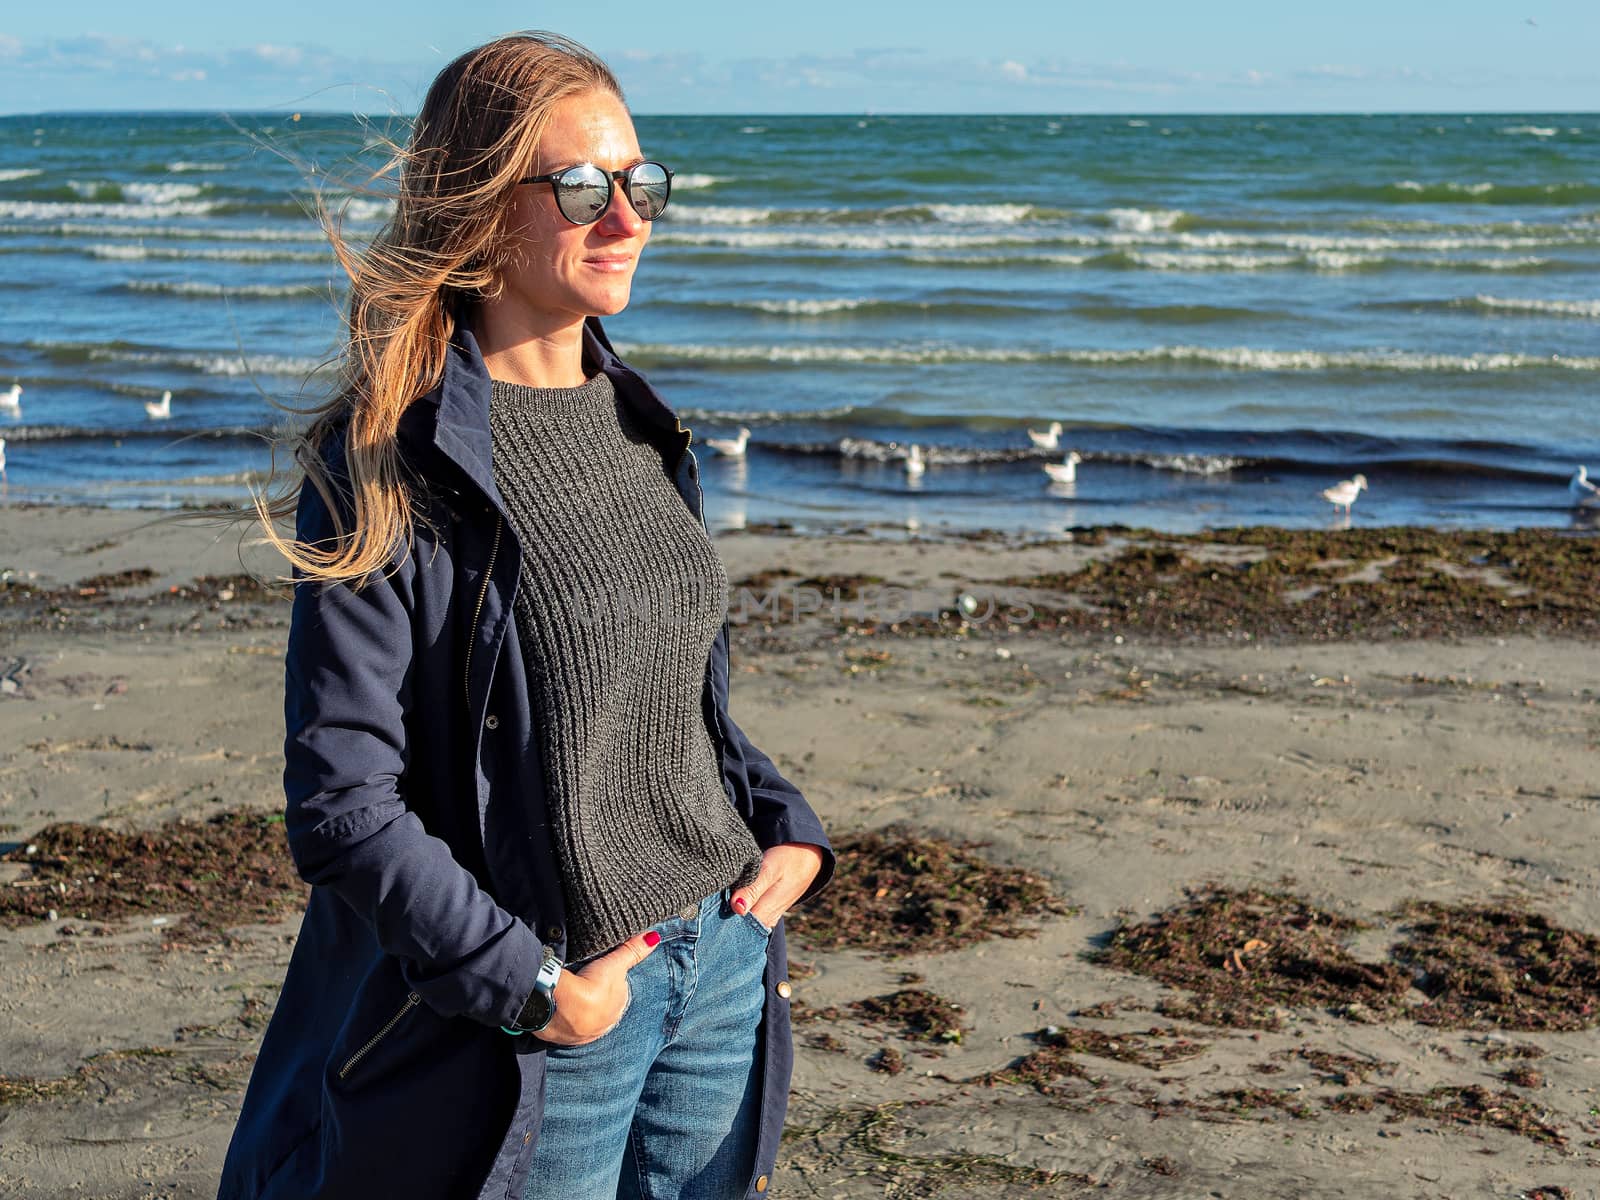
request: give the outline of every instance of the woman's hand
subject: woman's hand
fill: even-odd
[[[660,942],[660,935],[652,930],[633,937],[574,971],[563,970],[554,989],[556,1011],[549,1024],[536,1035],[543,1041],[557,1045],[576,1046],[595,1041],[610,1032],[620,1021],[629,1003],[628,972],[644,960]]]
[[[819,847],[803,843],[786,843],[769,848],[764,852],[759,873],[751,884],[735,890],[731,902],[737,911],[750,914],[769,929],[774,928],[788,910],[805,892],[821,869],[823,854]]]

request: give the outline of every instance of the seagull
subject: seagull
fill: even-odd
[[[20,396],[23,390],[20,385],[14,383],[9,390],[0,393],[0,411],[8,412],[14,415],[20,416]]]
[[[144,407],[148,416],[153,419],[167,419],[171,417],[171,398],[172,394],[170,390],[164,392],[161,402],[145,402]]]
[[[1600,486],[1589,480],[1586,466],[1580,465],[1569,482],[1569,491],[1574,507],[1586,507],[1600,505]]]
[[[1080,455],[1075,451],[1069,449],[1062,463],[1049,463],[1043,464],[1043,468],[1053,482],[1068,483],[1076,482],[1076,467],[1082,460]]]
[[[738,429],[738,437],[733,439],[727,438],[707,438],[705,443],[724,456],[737,457],[743,457],[751,432],[748,427],[741,425]]]
[[[905,470],[908,478],[918,478],[923,474],[926,464],[920,446],[911,444],[905,464]]]
[[[0,438],[0,481],[4,481],[8,482],[6,475],[6,467],[5,446],[6,442],[4,438]]]
[[[1053,421],[1046,431],[1041,432],[1028,428],[1026,432],[1036,448],[1042,449],[1053,450],[1058,447],[1058,440],[1063,428],[1062,424],[1058,421]]]
[[[1321,496],[1337,507],[1342,507],[1348,516],[1351,512],[1353,505],[1360,491],[1368,487],[1367,480],[1363,474],[1356,474],[1352,479],[1343,481],[1321,492]]]

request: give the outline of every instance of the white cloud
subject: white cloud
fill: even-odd
[[[1019,81],[1026,81],[1029,75],[1027,66],[1015,60],[1007,60],[999,65],[1001,74],[1011,79]]]

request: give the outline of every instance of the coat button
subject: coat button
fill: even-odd
[[[493,731],[498,729],[499,725],[499,719],[497,715],[489,714],[486,718],[484,724],[486,729]]]
[[[555,942],[562,940],[564,934],[564,930],[562,926],[557,924],[553,924],[545,928],[545,937],[547,941]]]
[[[765,1192],[769,1183],[769,1178],[766,1174],[757,1178],[755,1186],[757,1192]]]
[[[791,998],[792,990],[792,986],[788,980],[781,980],[776,985],[775,989],[778,995],[785,999]]]

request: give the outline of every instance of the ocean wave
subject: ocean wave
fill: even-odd
[[[0,169],[0,182],[7,182],[34,177],[42,174],[42,169],[34,168],[16,168],[12,169]]]
[[[166,164],[166,169],[172,173],[199,172],[223,172],[233,170],[232,165],[224,163],[214,163],[183,161],[177,161]]]
[[[249,440],[256,441],[274,436],[276,432],[271,426],[237,426],[185,427],[168,421],[127,427],[98,427],[67,425],[24,425],[8,429],[5,436],[9,442],[130,441],[153,440],[165,443],[181,439],[217,441]]]
[[[0,201],[0,218],[44,220],[103,217],[117,219],[198,216],[213,212],[217,206],[216,202],[187,200],[164,203],[149,203],[45,201]]]
[[[1177,210],[1147,210],[1135,208],[1114,208],[1106,211],[1105,218],[1117,229],[1138,233],[1145,233],[1176,228],[1185,219],[1186,214]]]
[[[1025,204],[994,203],[990,204],[934,204],[902,205],[879,208],[783,208],[705,205],[679,205],[669,209],[665,224],[679,223],[697,225],[749,225],[754,224],[791,225],[898,225],[945,224],[963,226],[1008,226],[1034,222],[1056,221],[1067,215],[1062,211]]]
[[[1505,184],[1488,181],[1447,181],[1426,183],[1408,179],[1385,184],[1346,183],[1284,190],[1274,193],[1277,198],[1303,200],[1356,200],[1383,203],[1494,204],[1515,205],[1520,204],[1573,205],[1600,202],[1600,184],[1575,181],[1545,183]]]
[[[329,368],[324,361],[308,357],[264,354],[246,356],[233,352],[196,351],[147,346],[123,342],[96,343],[31,341],[25,344],[55,363],[113,362],[149,366],[175,367],[205,375],[225,376],[266,375],[303,377]]]
[[[1207,477],[1228,473],[1249,464],[1250,460],[1228,455],[1170,454],[1166,455],[1150,455],[1137,460],[1152,469]]]
[[[724,247],[744,249],[781,249],[788,248],[854,250],[929,249],[1032,244],[1038,239],[1025,235],[883,232],[741,231],[737,232],[693,233],[668,230],[655,235],[652,240],[656,245]]]
[[[303,262],[328,263],[332,261],[331,253],[304,251],[234,248],[221,249],[200,247],[180,249],[134,245],[99,244],[83,247],[83,252],[93,257],[117,260],[141,260],[145,259],[229,261],[242,262]]]
[[[1484,309],[1495,311],[1508,311],[1600,319],[1600,300],[1571,301],[1530,298],[1504,298],[1480,294],[1465,303]]]
[[[158,281],[132,280],[116,285],[116,289],[142,293],[164,294],[188,298],[254,298],[263,299],[302,298],[328,294],[327,289],[301,284],[249,284],[227,285],[187,281]]]
[[[1547,138],[1555,136],[1559,133],[1559,129],[1554,127],[1545,127],[1529,125],[1520,125],[1500,128],[1497,132],[1504,135],[1527,135],[1542,138]]]
[[[1381,350],[1342,352],[1178,345],[1135,349],[1035,349],[928,344],[918,345],[727,345],[682,343],[631,345],[623,352],[643,362],[698,362],[733,366],[775,364],[845,364],[930,365],[974,363],[1049,363],[1088,366],[1196,365],[1237,370],[1280,372],[1361,372],[1476,373],[1539,370],[1600,371],[1600,357],[1520,354],[1511,353],[1456,355]]]
[[[701,173],[684,173],[674,176],[672,183],[673,191],[700,190],[714,187],[731,181],[730,177],[725,177]]]
[[[870,298],[833,298],[829,299],[804,299],[762,300],[734,302],[733,306],[779,315],[804,316],[822,316],[868,308],[885,306],[885,302],[874,300]],[[927,307],[919,304],[912,307]]]
[[[701,225],[745,225],[766,222],[773,218],[775,210],[767,208],[707,205],[676,205],[669,208],[663,222],[667,226],[679,223]]]
[[[58,222],[46,225],[22,224],[0,224],[0,234],[37,236],[48,235],[67,237],[108,237],[173,240],[296,242],[324,242],[324,235],[318,229],[252,228],[221,226],[207,228],[192,226],[130,225],[99,223]]]

